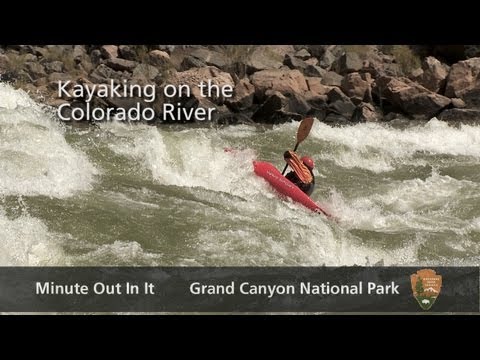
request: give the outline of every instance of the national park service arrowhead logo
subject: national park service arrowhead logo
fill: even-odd
[[[410,276],[413,294],[418,303],[423,310],[428,310],[432,307],[440,293],[442,284],[442,275],[437,275],[435,271],[431,269],[423,269],[418,271]]]

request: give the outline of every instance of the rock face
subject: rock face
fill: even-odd
[[[455,59],[450,67],[438,60],[449,61],[446,57],[425,57],[418,69],[408,69],[409,78],[400,76],[405,61],[411,61],[412,47],[401,49],[401,54],[391,51],[385,46],[297,45],[243,45],[239,46],[199,45],[170,46],[164,45],[68,45],[58,46],[0,45],[0,81],[8,81],[21,87],[48,104],[56,107],[68,100],[74,107],[86,108],[85,99],[74,99],[65,95],[58,99],[58,82],[70,80],[72,86],[77,83],[88,87],[113,81],[117,84],[140,85],[153,84],[157,89],[158,101],[146,105],[141,98],[121,99],[93,97],[94,104],[105,107],[128,108],[138,103],[155,108],[156,113],[161,113],[165,103],[187,108],[215,107],[215,120],[223,124],[253,121],[275,123],[301,119],[307,115],[315,116],[321,121],[341,123],[387,121],[396,117],[430,119],[433,115],[445,120],[464,121],[479,120],[480,98],[480,58],[477,52],[469,52],[468,60]],[[210,81],[212,85],[231,89],[232,96],[219,94],[215,91],[206,98],[201,95],[198,85]],[[191,95],[179,94],[171,98],[162,94],[167,85],[186,85],[191,91]],[[435,51],[426,52],[435,56]]]
[[[427,117],[433,117],[450,104],[451,100],[444,96],[435,93],[412,81],[406,78],[394,78],[390,76],[381,76],[376,83],[376,92],[379,96],[383,97],[388,101],[399,108],[407,114],[412,115],[424,115]]]

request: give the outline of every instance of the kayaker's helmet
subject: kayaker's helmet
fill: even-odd
[[[308,156],[303,156],[301,159],[302,162],[311,170],[313,170],[314,166],[314,162],[313,159]]]

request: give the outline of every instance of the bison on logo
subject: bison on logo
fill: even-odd
[[[423,310],[428,310],[432,307],[440,293],[442,284],[442,275],[437,275],[435,271],[431,269],[423,269],[418,271],[410,276],[413,294],[418,303]]]

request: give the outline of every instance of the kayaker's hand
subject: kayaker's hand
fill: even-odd
[[[290,154],[290,150],[289,152],[288,150],[284,152],[284,159],[288,159],[292,157],[291,152]]]

